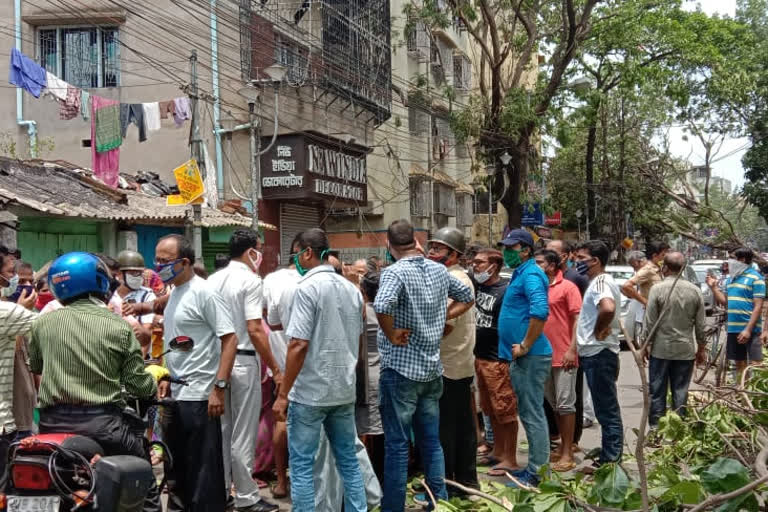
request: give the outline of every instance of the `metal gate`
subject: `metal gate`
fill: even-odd
[[[290,253],[290,246],[295,236],[299,233],[307,229],[320,227],[321,215],[322,212],[320,208],[311,206],[304,206],[282,203],[280,209],[280,222],[281,264],[288,264],[288,257]]]

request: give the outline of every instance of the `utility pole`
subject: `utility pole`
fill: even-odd
[[[430,176],[429,196],[430,194],[429,202],[430,206],[429,211],[429,238],[434,234],[434,217],[435,213],[434,204],[434,170],[432,160],[432,148],[433,126],[432,106],[431,101],[430,76],[430,57],[427,61],[426,86],[426,99],[428,111],[427,159],[427,170]]]
[[[252,211],[252,229],[258,233],[259,231],[259,208],[258,204],[261,194],[260,186],[261,178],[261,171],[260,167],[261,159],[261,123],[256,119],[255,108],[255,102],[249,101],[250,140],[251,162],[251,189]]]
[[[191,121],[189,145],[190,145],[190,157],[196,160],[203,180],[205,180],[206,172],[203,154],[202,140],[200,136],[198,104],[199,96],[198,92],[197,59],[197,50],[193,48],[190,58],[190,83],[189,94],[191,105]],[[195,254],[195,262],[203,264],[202,236],[202,212],[200,204],[193,204],[193,242]]]

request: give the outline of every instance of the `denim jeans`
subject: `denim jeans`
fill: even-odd
[[[439,402],[443,389],[442,376],[427,382],[412,381],[391,369],[383,369],[380,374],[379,403],[385,439],[385,462],[384,467],[382,512],[403,512],[405,504],[410,435],[412,429],[422,458],[427,484],[437,499],[447,499],[445,479],[444,457],[440,442],[439,427],[440,416],[439,409]]]
[[[287,426],[289,457],[291,472],[291,495],[293,506],[292,510],[296,512],[310,512],[315,510],[315,488],[313,474],[314,461],[318,450],[322,424],[328,437],[329,443],[335,459],[337,469],[344,483],[344,509],[351,512],[367,512],[367,506],[365,490],[359,464],[356,455],[355,441],[357,436],[354,413],[354,403],[336,406],[309,406],[290,401],[287,418]]]
[[[602,444],[600,463],[616,462],[620,460],[623,448],[623,427],[620,407],[618,402],[616,381],[618,376],[619,366],[618,355],[608,349],[604,349],[596,355],[587,357],[580,357],[580,365],[583,369],[592,398],[596,418],[601,426]]]
[[[525,355],[512,361],[510,365],[510,378],[518,400],[518,411],[519,417],[524,426],[529,445],[529,459],[527,469],[532,473],[537,474],[541,466],[549,463],[550,453],[550,443],[546,415],[544,409],[544,386],[551,372],[552,356]]]
[[[681,415],[685,415],[688,390],[694,367],[694,360],[669,360],[650,357],[649,366],[649,387],[651,402],[650,406],[649,423],[652,427],[657,426],[660,418],[666,414],[667,398],[667,390],[671,390],[672,400],[672,408]]]

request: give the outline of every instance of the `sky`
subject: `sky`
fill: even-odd
[[[731,181],[736,189],[744,184],[744,172],[741,160],[750,141],[746,138],[730,138],[725,141],[713,166],[713,175],[723,177]],[[687,157],[692,165],[698,165],[703,164],[704,151],[703,147],[693,135],[688,135],[688,141],[683,140],[685,135],[682,128],[671,128],[670,134],[671,148],[673,153],[683,158]],[[735,16],[736,0],[699,0],[697,1],[688,1],[685,7],[693,9],[700,5],[702,11],[711,14],[718,13],[722,15]]]

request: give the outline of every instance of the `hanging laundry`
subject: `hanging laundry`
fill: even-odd
[[[174,100],[165,101],[159,102],[159,106],[160,114],[161,119],[167,119],[169,114],[175,118],[175,104]]]
[[[152,102],[143,104],[144,116],[146,127],[148,131],[155,131],[160,130],[161,126],[161,117],[160,110],[158,102]]]
[[[78,116],[81,110],[81,93],[80,89],[70,85],[67,92],[66,100],[60,103],[60,119],[65,120],[70,120]]]
[[[120,104],[120,124],[122,137],[125,138],[126,136],[128,125],[133,121],[139,129],[139,141],[143,142],[147,140],[145,120],[144,119],[144,110],[142,104]]]
[[[42,91],[47,85],[47,76],[45,70],[38,64],[23,54],[18,49],[13,48],[11,52],[11,58],[9,74],[9,82],[27,91],[38,99]]]
[[[81,113],[83,120],[90,120],[90,107],[89,103],[90,97],[90,93],[84,90],[81,90]]]
[[[191,111],[189,99],[185,97],[174,98],[174,108],[175,106],[174,120],[178,128],[182,125],[184,120],[188,120],[191,119]]]
[[[120,106],[119,102],[96,96],[91,96],[92,114],[92,125],[94,125],[94,137],[92,137],[92,145],[98,153],[102,153],[113,149],[119,147],[122,141],[120,119]]]
[[[119,102],[95,96],[91,96],[91,130],[92,168],[94,175],[110,187],[116,188],[119,181],[119,143],[120,139],[119,112]],[[108,139],[114,131],[117,135],[118,145],[107,151],[102,152],[98,151],[97,142],[99,133],[98,126],[101,117],[102,130]],[[108,131],[105,127],[107,123],[116,125],[116,131],[112,125]]]
[[[43,93],[44,94],[49,94],[59,101],[66,101],[69,84],[56,76],[46,71],[47,87]]]

